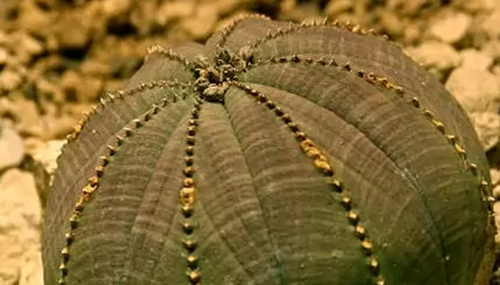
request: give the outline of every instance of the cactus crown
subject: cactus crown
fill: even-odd
[[[477,278],[487,243],[491,240],[491,192],[486,161],[473,129],[463,111],[443,87],[386,40],[356,26],[328,22],[296,24],[272,21],[266,17],[253,15],[238,18],[210,39],[205,46],[189,44],[172,51],[156,46],[149,49],[145,63],[124,89],[107,95],[67,139],[47,208],[43,252],[46,284],[259,284],[472,284]]]

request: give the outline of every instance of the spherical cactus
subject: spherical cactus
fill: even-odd
[[[326,22],[301,24],[273,21],[262,16],[240,17],[211,37],[205,45],[191,43],[170,51],[157,46],[150,49],[144,64],[124,89],[107,95],[70,136],[61,156],[46,211],[43,239],[44,276],[46,285],[59,284],[173,284],[236,285],[240,284],[459,285],[484,284],[491,266],[491,249],[493,233],[490,181],[487,162],[475,132],[464,111],[440,83],[402,53],[400,49],[386,39],[355,27]]]

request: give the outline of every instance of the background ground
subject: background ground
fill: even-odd
[[[39,237],[45,194],[43,186],[48,182],[46,172],[54,168],[53,162],[62,143],[75,124],[104,91],[119,88],[123,80],[131,76],[141,64],[147,47],[155,43],[170,46],[191,40],[204,42],[212,32],[226,23],[237,14],[251,12],[263,13],[275,19],[299,21],[326,16],[350,21],[386,34],[402,46],[407,53],[437,76],[462,104],[475,124],[489,158],[494,186],[500,183],[500,148],[498,142],[500,130],[500,0],[322,0],[310,1],[288,0],[182,0],[176,1],[154,0],[0,0],[0,285],[42,285]],[[500,187],[496,188],[495,195],[500,199]],[[494,207],[500,211],[500,203]]]

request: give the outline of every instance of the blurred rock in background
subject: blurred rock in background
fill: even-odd
[[[126,0],[1,0],[0,8],[0,285],[42,285],[39,237],[44,202],[55,166],[55,160],[67,134],[106,90],[116,89],[141,66],[147,47],[156,44],[168,47],[188,41],[204,42],[210,34],[239,14],[250,12],[263,13],[275,19],[298,21],[328,17],[348,21],[387,35],[404,49],[407,54],[436,76],[456,97],[471,117],[489,158],[496,197],[500,199],[500,113],[500,0],[315,0],[308,1],[290,0],[154,0],[150,1]],[[492,284],[500,284],[496,279]]]

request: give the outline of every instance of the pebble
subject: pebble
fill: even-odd
[[[43,10],[36,5],[35,1],[20,1],[19,8],[19,17],[17,20],[19,26],[24,30],[30,33],[38,36],[42,38],[47,38],[48,34],[49,34],[54,23],[53,23],[51,14]]]
[[[2,66],[6,64],[8,60],[9,54],[7,50],[7,49],[0,47],[0,66]]]
[[[53,102],[57,103],[58,104],[62,104],[66,103],[65,101],[65,97],[63,93],[63,92],[58,85],[58,83],[50,81],[44,78],[38,78],[34,80],[37,92],[42,96],[46,98],[51,98]]]
[[[194,40],[202,40],[207,38],[211,34],[215,27],[218,17],[217,12],[214,6],[206,4],[208,5],[202,5],[196,9],[196,14],[192,18],[188,18],[183,21],[181,25],[183,28],[190,36]]]
[[[495,185],[492,191],[493,191],[493,196],[497,201],[500,200],[500,185]],[[499,213],[498,211],[497,213]]]
[[[495,202],[493,205],[493,207],[494,213],[500,213],[500,202]],[[500,215],[496,214],[498,215],[495,215],[495,224],[497,229],[500,228]],[[497,245],[500,244],[500,233],[498,230],[495,236],[495,242]],[[493,284],[498,284],[496,283],[490,283]]]
[[[16,123],[15,128],[21,136],[25,137],[30,136],[34,136],[42,138],[46,138],[52,134],[48,130],[47,123],[39,113],[39,111],[36,105],[32,100],[28,100],[21,94],[16,93],[11,95],[9,98],[0,98],[0,115],[4,115],[7,114],[13,118]],[[47,104],[46,108],[49,107]]]
[[[9,35],[5,32],[2,30],[0,30],[0,46],[5,46],[9,41]]]
[[[102,2],[102,9],[104,14],[106,18],[116,18],[122,15],[126,15],[130,10],[132,8],[132,4],[133,4],[132,0],[107,0]]]
[[[484,149],[488,150],[497,145],[499,141],[500,127],[500,117],[498,114],[491,112],[477,112],[473,113],[468,114],[474,125],[476,131],[482,144]]]
[[[488,71],[469,66],[462,66],[453,70],[445,84],[445,87],[456,97],[459,102],[468,113],[489,111],[494,112],[498,111],[492,103],[500,99],[500,86],[496,76]]]
[[[141,4],[136,6],[136,8],[131,10],[128,20],[132,26],[136,29],[135,34],[140,37],[146,37],[151,35],[153,31],[156,24],[156,20],[154,16],[158,10],[158,4],[153,1],[142,1]]]
[[[467,32],[471,25],[472,21],[470,15],[464,13],[458,12],[443,17],[432,23],[429,28],[430,35],[435,38],[443,42],[451,44],[457,42],[463,38]]]
[[[181,19],[188,17],[194,13],[196,7],[194,2],[186,1],[177,1],[173,2],[166,2],[161,5],[158,9],[156,16],[156,23],[161,26],[165,27],[169,25],[175,21]]]
[[[404,38],[402,39],[405,45],[415,44],[413,43],[419,42],[422,34],[422,30],[418,24],[410,22],[406,27],[404,33]]]
[[[76,120],[75,116],[71,116],[67,114],[53,114],[49,115],[42,116],[43,123],[47,126],[46,128],[47,130],[45,135],[39,137],[46,140],[51,139],[58,138],[56,139],[65,138],[73,129],[76,124]]]
[[[27,258],[30,254],[39,252],[40,244],[40,234],[39,230],[41,225],[42,213],[41,206],[35,186],[33,175],[31,173],[17,169],[12,169],[5,172],[0,179],[0,234],[0,276],[0,284],[19,284],[20,272],[28,266],[39,267],[31,272],[37,272],[38,276],[32,279],[41,280],[41,264],[37,258]]]
[[[64,92],[65,92],[66,100],[74,102],[84,102],[95,101],[100,94],[103,90],[103,81],[97,78],[92,77],[88,76],[84,76],[80,73],[74,70],[68,69],[63,75],[60,81],[61,86]]]
[[[24,155],[23,141],[17,132],[7,127],[0,127],[0,170],[10,167],[14,167],[21,163]]]
[[[12,91],[20,86],[21,83],[23,79],[22,79],[21,75],[14,71],[9,69],[6,69],[0,72],[0,90],[2,90],[8,92]]]
[[[101,78],[109,77],[113,72],[113,71],[109,65],[99,60],[93,59],[89,59],[91,60],[86,60],[80,65],[80,69],[83,74],[88,76],[103,77]]]
[[[460,55],[462,63],[460,64],[463,66],[480,69],[482,70],[486,70],[491,66],[493,62],[493,58],[491,56],[484,52],[474,49],[466,49],[460,51]]]
[[[490,174],[492,185],[495,185],[500,184],[500,169],[495,168],[491,168],[490,170]]]
[[[222,15],[226,15],[233,14],[240,6],[242,1],[240,0],[218,0],[220,1],[215,1],[213,5],[214,5],[217,12],[218,18]],[[193,2],[183,0],[179,1],[186,4],[184,5],[190,5],[194,7],[194,9],[197,9],[197,2],[191,1]],[[285,2],[286,0],[285,1],[281,0],[281,3]],[[269,1],[270,4],[273,1]]]
[[[426,67],[436,67],[439,69],[447,69],[458,66],[461,60],[459,55],[457,51],[452,47],[448,44],[436,41],[427,41],[418,46],[405,49],[404,51],[415,61],[422,64]]]
[[[91,39],[91,32],[89,24],[80,16],[76,13],[69,13],[65,14],[61,14],[61,17],[56,21],[52,27],[52,32],[60,49],[83,50],[87,46]],[[67,32],[69,31],[79,31],[77,32]]]
[[[23,264],[21,265],[19,278],[18,285],[40,285],[44,284],[43,279],[43,266],[42,262],[40,246],[38,245],[33,245],[31,248],[27,249],[22,258]]]
[[[481,12],[490,11],[495,8],[495,0],[453,0],[453,4],[460,8],[461,8],[465,11],[472,13],[476,13]]]
[[[52,184],[54,174],[57,168],[57,159],[61,153],[61,149],[66,142],[66,140],[52,140],[47,142],[37,139],[30,139],[25,142],[26,153],[33,158],[32,171],[34,175],[36,187],[44,204]]]
[[[500,35],[500,3],[498,3],[495,8],[487,17],[487,18],[482,21],[481,28],[493,39],[497,39]]]
[[[383,27],[385,31],[393,36],[397,36],[395,37],[401,36],[404,32],[407,25],[407,23],[401,22],[405,20],[400,17],[395,11],[389,10],[384,9],[379,11],[378,15],[380,19],[382,27]]]
[[[414,0],[410,1],[404,0],[388,0],[385,9],[395,11],[398,7],[404,15],[415,15],[420,10],[422,6],[426,5],[431,4],[432,0]]]
[[[72,102],[78,101],[77,89],[80,82],[81,75],[77,72],[71,69],[67,69],[63,74],[60,81],[61,85],[66,97],[66,100]]]
[[[496,61],[500,60],[500,41],[496,40],[493,40],[488,42],[481,47],[481,51],[483,52],[494,59]]]
[[[22,62],[30,62],[33,57],[38,55],[42,53],[44,49],[43,45],[36,39],[28,34],[22,33],[19,37],[14,46],[17,47],[17,52],[19,57]]]
[[[490,173],[491,181],[493,186],[493,190],[492,192],[495,199],[498,200],[500,199],[500,170],[496,168],[492,168],[490,169]]]
[[[325,14],[331,17],[333,17],[350,9],[351,9],[354,3],[351,3],[354,1],[348,0],[333,0],[328,2],[327,6],[325,8]]]

